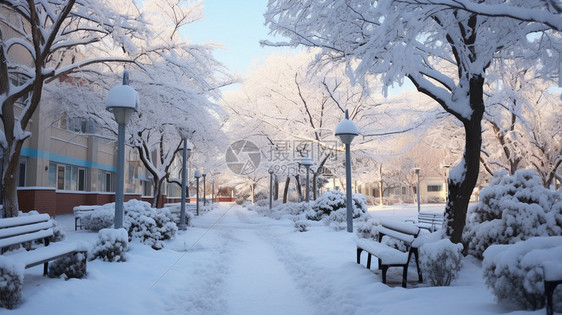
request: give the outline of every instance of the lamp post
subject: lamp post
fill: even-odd
[[[206,173],[204,173],[202,174],[203,180],[203,186],[204,190],[203,197],[203,205],[206,206],[206,201],[207,203],[206,198]]]
[[[305,166],[306,170],[306,201],[308,204],[310,199],[309,188],[309,170],[312,165],[313,165],[313,161],[310,157],[306,157],[302,159],[301,164],[301,165]]]
[[[106,101],[106,109],[114,114],[116,122],[118,123],[118,141],[117,164],[117,178],[115,198],[115,208],[114,229],[123,228],[124,177],[124,157],[125,127],[133,113],[138,111],[139,104],[138,93],[129,85],[129,75],[128,71],[124,71],[123,76],[123,84],[113,87],[109,92]]]
[[[273,174],[274,172],[272,168],[271,167],[268,171],[268,172],[270,175],[270,182],[269,199],[269,207],[270,211],[272,209],[273,193]]]
[[[346,203],[347,211],[347,232],[353,232],[353,213],[352,208],[351,173],[351,161],[350,146],[353,139],[359,134],[358,129],[354,122],[349,120],[348,109],[345,113],[345,118],[337,125],[335,131],[335,135],[345,144],[346,160],[346,195],[347,199]]]
[[[417,202],[418,214],[420,211],[420,177],[419,179],[420,168],[417,168],[417,167],[413,169],[415,172],[417,176],[417,191],[416,189],[417,195]]]
[[[200,174],[199,170],[195,170],[194,176],[196,179],[196,215],[199,216],[199,180],[201,177],[201,172]]]
[[[181,201],[180,224],[180,230],[187,230],[186,224],[186,220],[185,216],[186,212],[186,197],[187,175],[187,161],[190,155],[193,145],[186,140],[188,139],[184,137],[183,140],[184,144],[183,149],[182,172],[182,184]]]

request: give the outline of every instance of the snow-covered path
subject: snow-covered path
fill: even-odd
[[[222,205],[215,210],[194,218],[193,223],[186,231],[179,231],[174,240],[167,241],[164,249],[157,251],[136,242],[131,242],[126,263],[113,263],[96,260],[88,262],[88,276],[83,279],[50,279],[42,276],[42,265],[25,270],[25,274],[22,304],[15,310],[0,309],[0,313],[13,314],[117,314],[121,315],[216,314],[418,314],[438,315],[454,313],[458,315],[487,314],[543,314],[545,310],[527,311],[513,311],[498,306],[483,280],[480,262],[470,257],[464,260],[460,277],[449,287],[432,287],[412,281],[406,289],[400,287],[400,270],[389,271],[389,285],[381,284],[380,271],[368,270],[355,262],[354,235],[343,231],[335,232],[319,222],[312,222],[308,232],[298,233],[288,218],[275,219],[264,217],[243,207]],[[89,231],[74,231],[72,214],[55,218],[66,231],[68,241],[96,242],[97,234]],[[376,213],[380,216],[401,218],[417,212],[414,208],[407,210],[394,210]],[[413,273],[409,279],[415,279],[415,268],[411,268]]]
[[[231,252],[231,258],[232,267],[230,273],[225,280],[226,297],[230,314],[313,314],[312,309],[299,290],[293,279],[279,259],[272,246],[259,236],[260,231],[266,226],[250,221],[240,208],[230,210],[236,214],[228,217],[229,221],[235,221],[236,229],[236,241]],[[218,224],[216,228],[222,228],[223,224]]]

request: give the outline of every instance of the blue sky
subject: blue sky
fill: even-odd
[[[244,75],[255,59],[259,61],[261,57],[268,55],[281,49],[269,47],[260,47],[259,41],[268,38],[268,29],[264,24],[263,14],[266,10],[267,0],[241,0],[237,1],[225,0],[207,0],[203,1],[205,8],[204,13],[205,17],[201,20],[186,26],[182,32],[192,43],[203,43],[210,41],[224,44],[224,49],[215,51],[215,58],[227,66],[234,72]]]

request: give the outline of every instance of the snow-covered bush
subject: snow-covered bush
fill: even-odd
[[[484,253],[483,270],[486,283],[492,290],[500,304],[526,309],[539,309],[544,307],[544,286],[543,263],[547,261],[558,262],[562,261],[562,236],[536,237],[510,245],[491,245]],[[554,294],[554,310],[562,313],[562,290],[556,290]]]
[[[455,244],[446,238],[435,242],[426,243],[419,248],[419,255],[420,269],[422,270],[422,274],[426,282],[433,286],[449,286],[452,280],[458,277],[461,267],[463,244]]]
[[[135,200],[130,200],[125,207],[125,215],[123,227],[127,230],[130,240],[138,240],[145,244],[149,245],[155,249],[160,249],[164,247],[164,240],[172,239],[175,235],[177,231],[177,227],[169,210],[165,208],[161,209],[157,209],[151,208],[150,204],[146,202]]]
[[[98,240],[88,256],[90,260],[100,258],[105,261],[114,262],[112,261],[121,262],[126,261],[125,253],[128,249],[128,236],[127,231],[123,228],[118,229],[103,229],[98,232]]]
[[[64,256],[55,260],[49,264],[48,276],[51,278],[57,278],[62,276],[66,281],[70,278],[83,278],[86,274],[87,270],[86,265],[87,255],[82,252],[77,252],[77,253],[69,255]]]
[[[309,222],[301,215],[296,215],[291,218],[291,219],[294,223],[294,228],[295,226],[296,231],[300,232],[304,232],[308,231]]]
[[[378,240],[378,232],[376,226],[380,225],[380,221],[378,219],[374,219],[370,214],[367,213],[353,223],[354,225],[356,233],[360,238],[365,238],[369,239]]]
[[[343,191],[337,190],[329,190],[312,203],[312,212],[307,212],[307,218],[311,220],[319,221],[326,217],[330,217],[330,214],[341,209],[346,209],[346,196]],[[353,200],[353,217],[354,219],[358,218],[367,212],[368,207],[366,203],[366,198],[362,195],[358,194],[354,194],[352,198]],[[335,214],[331,218],[338,223],[341,218],[341,214]],[[326,223],[330,226],[332,220],[328,219]]]
[[[114,219],[115,209],[114,203],[110,203],[112,204],[107,204],[89,213],[83,215],[81,219],[81,225],[84,229],[92,231],[97,232],[103,229],[112,227],[114,223]]]
[[[24,273],[24,266],[17,264],[8,258],[0,255],[0,306],[8,309],[12,309],[18,305],[21,299],[22,293]]]
[[[133,199],[125,203],[123,207],[124,211],[123,227],[127,230],[129,236],[129,240],[138,240],[157,249],[161,249],[164,245],[163,241],[173,238],[177,231],[177,227],[168,208],[158,209],[152,208],[149,203]],[[82,222],[85,229],[96,231],[103,229],[112,227],[114,223],[115,205],[113,202],[102,206],[91,213],[84,216]]]
[[[485,249],[494,244],[511,244],[537,236],[551,236],[562,235],[562,192],[551,191],[543,187],[540,177],[536,176],[533,170],[519,170],[512,176],[506,176],[506,172],[496,172],[489,186],[483,188],[480,194],[480,201],[474,206],[470,208],[467,217],[467,222],[463,236],[468,244],[468,253],[480,258]]]

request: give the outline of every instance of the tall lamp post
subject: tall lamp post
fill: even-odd
[[[271,167],[268,171],[268,172],[270,175],[270,182],[269,199],[269,207],[270,211],[272,209],[273,195],[273,177],[274,171]]]
[[[114,114],[116,122],[118,123],[118,141],[117,164],[117,178],[115,198],[115,208],[114,229],[123,228],[124,177],[124,158],[125,126],[129,121],[132,114],[138,111],[139,103],[138,93],[129,85],[129,75],[128,71],[124,71],[123,76],[123,84],[113,87],[109,92],[106,101],[106,109]]]
[[[417,168],[412,169],[415,171],[415,172],[417,176],[417,190],[416,188],[417,196],[417,202],[418,214],[420,211],[420,176],[419,178],[420,168],[415,167]]]
[[[301,165],[305,166],[306,170],[306,201],[308,204],[310,199],[310,195],[309,190],[310,192],[309,185],[309,172],[310,168],[313,164],[313,160],[309,157],[302,158]]]
[[[205,206],[207,201],[206,200],[206,173],[204,173],[202,174],[203,180],[203,186],[204,190],[203,195],[203,205]]]
[[[185,136],[183,139],[184,144],[183,149],[182,174],[182,184],[181,201],[180,224],[180,230],[187,230],[186,223],[186,204],[187,172],[187,161],[190,155],[193,145],[188,141]]]
[[[199,180],[201,177],[201,173],[198,171],[200,170],[196,170],[195,169],[194,176],[196,179],[196,215],[199,216]]]
[[[347,200],[346,204],[347,210],[347,232],[353,232],[353,218],[352,203],[351,160],[350,147],[351,143],[355,137],[359,134],[358,129],[354,122],[349,120],[348,109],[345,113],[345,118],[337,125],[335,131],[335,135],[345,144],[346,158],[346,194]]]

